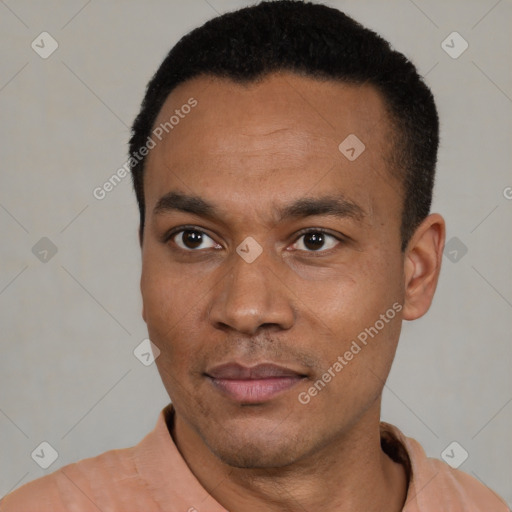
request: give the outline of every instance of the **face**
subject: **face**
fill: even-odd
[[[203,77],[187,82],[171,93],[154,126],[167,122],[179,110],[179,121],[159,137],[148,157],[145,175],[146,222],[142,246],[142,277],[143,313],[151,339],[161,352],[156,364],[182,424],[199,436],[213,454],[235,467],[281,467],[306,457],[347,434],[372,411],[378,411],[382,387],[390,368],[400,332],[404,294],[404,261],[400,237],[402,195],[400,183],[387,171],[391,129],[380,94],[370,86],[353,86],[280,73],[246,86],[223,80]],[[352,133],[366,146],[363,152],[349,140],[344,154],[338,147]],[[195,104],[190,110],[181,106]]]

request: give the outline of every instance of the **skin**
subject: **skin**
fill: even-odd
[[[433,213],[418,227],[405,252],[401,251],[400,226],[403,200],[401,184],[386,168],[393,148],[387,138],[392,129],[380,94],[372,87],[321,81],[281,72],[246,86],[211,77],[196,78],[181,85],[170,94],[154,125],[164,122],[192,96],[199,104],[150,151],[145,172],[146,223],[142,243],[142,277],[143,315],[152,341],[161,349],[157,366],[176,411],[171,435],[194,474],[215,499],[231,512],[319,510],[401,511],[406,495],[405,471],[381,450],[379,428],[382,389],[393,361],[403,319],[414,320],[429,309],[439,275],[445,232],[443,217]],[[265,402],[254,405],[241,404],[222,394],[204,374],[209,368],[228,361],[250,366],[271,361],[306,375],[297,385]],[[373,325],[395,302],[403,307],[306,406],[298,400],[349,348],[360,332]],[[319,214],[280,219],[279,210],[299,199],[339,196],[358,207],[360,215]],[[168,208],[154,209],[161,198],[171,192],[199,197],[217,209],[214,218]],[[337,147],[350,134],[356,134],[367,148],[355,161],[349,161]],[[171,229],[189,225],[204,233],[201,245],[195,248],[183,242],[183,231],[167,236]],[[262,253],[249,264],[235,250],[249,236],[260,244]],[[322,228],[330,233],[318,248],[300,230]]]

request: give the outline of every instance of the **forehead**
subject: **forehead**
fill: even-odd
[[[390,150],[390,125],[382,98],[374,87],[366,85],[349,85],[328,80],[322,81],[289,73],[276,73],[254,83],[239,84],[229,80],[203,76],[182,84],[171,93],[157,117],[154,128],[164,127],[160,140],[154,137],[156,144],[148,156],[145,175],[146,206],[151,207],[163,194],[177,186],[196,195],[203,195],[215,200],[215,195],[226,204],[236,197],[244,200],[266,186],[266,197],[299,196],[313,189],[323,193],[339,189],[340,193],[356,195],[371,210],[372,191],[379,196],[385,188],[396,194],[396,182],[391,187],[387,161]],[[346,158],[354,155],[353,146],[357,159]],[[195,104],[192,109],[183,106]]]
[[[186,137],[201,124],[206,138],[195,140],[195,144],[212,143],[210,150],[221,149],[229,150],[231,146],[250,142],[243,137],[251,137],[257,147],[259,137],[272,133],[284,137],[292,135],[282,129],[296,128],[294,136],[297,143],[316,145],[323,139],[330,139],[335,142],[341,141],[349,130],[363,138],[372,130],[372,139],[390,130],[383,99],[375,87],[367,84],[354,85],[330,80],[319,80],[290,73],[281,72],[268,75],[258,81],[242,84],[230,80],[207,76],[196,78],[180,85],[170,94],[159,113],[154,126],[165,124],[173,115],[178,113],[193,97],[198,103],[198,107],[194,108],[186,123],[188,114],[182,115],[169,134],[176,143],[180,141],[181,136]],[[218,142],[222,136],[222,145]]]

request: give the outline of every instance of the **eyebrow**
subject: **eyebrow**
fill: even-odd
[[[367,215],[362,207],[340,195],[331,195],[319,197],[304,197],[276,209],[278,221],[303,218],[322,215],[361,220]],[[156,216],[175,211],[190,213],[198,216],[215,220],[221,217],[217,208],[203,198],[178,192],[169,192],[159,199],[153,211]]]

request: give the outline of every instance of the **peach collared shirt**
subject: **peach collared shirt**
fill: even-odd
[[[202,486],[191,471],[179,452],[167,428],[166,415],[172,410],[169,405],[160,414],[155,428],[135,447],[105,452],[99,456],[68,465],[51,474],[24,485],[0,501],[0,512],[228,512]],[[382,422],[381,429],[404,447],[410,461],[412,475],[410,480],[404,512],[509,512],[508,506],[495,493],[470,476],[438,460],[426,457],[425,452],[417,441],[406,437],[394,426]]]

